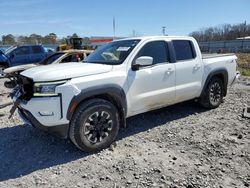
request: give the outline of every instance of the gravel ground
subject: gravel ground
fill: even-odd
[[[219,108],[212,110],[206,110],[202,108],[195,102],[187,102],[140,115],[127,119],[128,128],[121,130],[118,139],[113,146],[96,154],[85,153],[78,150],[67,140],[62,140],[23,124],[15,113],[13,119],[8,120],[9,107],[0,110],[0,187],[128,187],[250,187],[250,120],[241,117],[243,107],[250,105],[250,78],[244,78],[230,89],[225,101]],[[6,92],[0,79],[0,94]],[[5,101],[7,95],[1,95],[0,100]]]

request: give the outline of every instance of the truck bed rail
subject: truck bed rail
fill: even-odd
[[[233,53],[230,53],[226,54],[202,54],[202,59],[215,58],[219,57],[232,56],[236,54]]]

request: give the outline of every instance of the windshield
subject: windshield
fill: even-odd
[[[42,60],[42,61],[37,64],[41,65],[47,65],[52,63],[60,57],[66,53],[62,52],[57,52],[59,53],[55,53]]]
[[[17,46],[12,46],[8,48],[3,52],[7,55],[13,51],[13,50],[17,48]]]
[[[107,44],[99,48],[88,56],[84,61],[84,62],[91,63],[110,64],[112,65],[121,64],[127,57],[134,48],[140,41],[141,40],[122,40],[120,41],[115,41]]]

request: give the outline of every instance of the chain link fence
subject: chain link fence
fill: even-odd
[[[200,46],[202,52],[215,53],[250,53],[250,40],[232,40],[228,41],[213,41],[203,42],[199,42],[199,46]]]

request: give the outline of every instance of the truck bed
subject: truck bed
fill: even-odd
[[[229,56],[236,55],[232,53],[222,54],[218,54],[214,53],[212,54],[202,54],[202,59],[214,58],[221,57]]]

